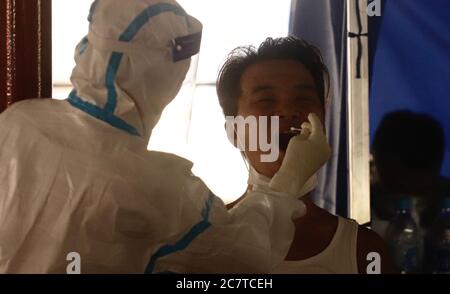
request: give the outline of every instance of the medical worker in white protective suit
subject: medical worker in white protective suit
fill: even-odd
[[[69,265],[75,267],[68,259],[79,256],[81,273],[154,273],[167,271],[182,273],[267,273],[285,258],[294,234],[293,216],[303,215],[305,209],[302,202],[281,189],[255,188],[241,204],[229,212],[222,201],[211,193],[202,181],[191,173],[192,163],[174,155],[147,151],[146,147],[152,131],[164,108],[177,94],[188,70],[191,56],[198,52],[202,26],[173,0],[98,0],[91,7],[89,35],[76,48],[76,64],[71,79],[74,89],[67,100],[30,100],[16,103],[0,116],[0,273],[65,273]],[[327,154],[314,155],[307,173],[313,174],[326,160]],[[294,180],[302,178],[302,171],[289,168],[283,179]],[[318,142],[305,140],[299,148],[312,146]]]

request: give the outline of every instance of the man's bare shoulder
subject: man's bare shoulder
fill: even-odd
[[[383,239],[376,233],[370,229],[360,225],[358,229],[357,248],[358,269],[359,273],[367,273],[367,267],[372,260],[368,258],[372,252],[380,256],[381,268],[381,273],[386,274],[390,274],[397,273],[394,263],[385,243]]]

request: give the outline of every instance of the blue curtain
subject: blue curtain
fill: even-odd
[[[382,117],[387,113],[401,109],[407,109],[430,114],[442,123],[446,134],[447,148],[442,174],[448,177],[450,176],[450,0],[386,0],[380,23],[373,23],[370,28],[371,32],[377,32],[376,42],[372,42],[373,59],[370,98],[371,134],[372,139]]]
[[[326,124],[329,141],[333,148],[333,157],[325,167],[320,171],[319,180],[319,185],[313,196],[315,203],[333,213],[343,216],[347,216],[347,181],[346,104],[346,37],[346,10],[345,1],[315,0],[293,0],[290,25],[290,33],[305,40],[319,48],[329,69],[331,77],[331,100],[327,108],[327,120]]]

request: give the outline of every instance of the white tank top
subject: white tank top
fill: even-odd
[[[359,225],[353,220],[349,220],[338,216],[338,225],[335,233],[328,247],[320,253],[304,260],[290,261],[284,261],[272,272],[275,274],[358,274],[357,257],[357,236]]]

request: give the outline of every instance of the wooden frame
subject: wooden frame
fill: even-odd
[[[51,97],[52,87],[52,77],[51,73],[52,63],[51,40],[51,0],[3,0],[0,4],[0,34],[2,37],[0,44],[0,112],[15,102],[26,99],[35,98]]]
[[[348,216],[361,224],[369,223],[371,218],[370,197],[370,171],[369,162],[370,158],[369,149],[370,140],[369,133],[369,98],[368,41],[367,37],[368,27],[367,0],[347,0],[347,26],[350,33],[348,40],[348,54],[347,58],[348,62],[348,100],[347,121],[348,143],[348,188],[349,192],[348,203]]]

